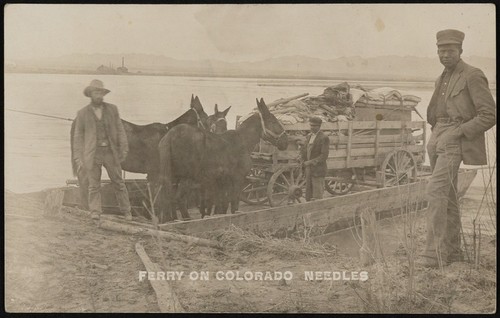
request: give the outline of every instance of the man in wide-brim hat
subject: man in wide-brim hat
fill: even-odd
[[[128,141],[116,106],[103,101],[103,97],[111,91],[105,88],[102,81],[95,79],[83,91],[84,95],[91,99],[91,103],[80,110],[76,116],[73,140],[73,158],[80,176],[85,175],[89,183],[88,204],[93,219],[98,219],[102,212],[100,191],[102,166],[105,167],[114,189],[120,209],[128,220],[132,219],[128,193],[122,175],[121,164],[126,158],[128,151]]]
[[[104,87],[103,82],[99,80],[92,80],[90,84],[84,90],[83,94],[88,97],[91,97],[91,93],[94,91],[98,91],[103,93],[103,96],[109,93],[111,91],[105,88]]]
[[[487,165],[487,157],[485,143],[485,132],[496,124],[496,106],[488,85],[488,81],[481,70],[467,64],[461,59],[462,45],[465,35],[462,31],[448,29],[437,32],[437,52],[441,63],[445,68],[442,74],[438,78],[435,85],[435,90],[427,110],[427,120],[432,127],[432,133],[427,146],[432,174],[426,189],[429,206],[427,213],[427,233],[425,249],[420,261],[422,265],[429,267],[437,267],[449,264],[463,259],[460,236],[461,222],[457,197],[457,175],[461,162],[468,165]]]

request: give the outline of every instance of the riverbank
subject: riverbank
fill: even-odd
[[[494,237],[483,232],[480,261],[477,267],[466,262],[454,263],[441,269],[429,269],[409,265],[402,228],[404,223],[387,221],[379,227],[385,258],[370,266],[361,266],[357,253],[355,231],[348,230],[326,244],[312,243],[299,233],[296,240],[282,240],[270,237],[262,237],[234,228],[214,236],[224,247],[220,250],[172,241],[159,241],[155,238],[123,235],[101,229],[91,220],[71,213],[65,207],[58,213],[44,213],[41,193],[23,194],[5,193],[5,231],[6,235],[5,270],[6,275],[5,296],[6,310],[10,312],[159,312],[155,294],[147,280],[139,281],[139,272],[145,270],[134,249],[135,242],[141,242],[152,259],[165,271],[185,272],[182,279],[170,283],[186,312],[332,312],[477,313],[493,313],[496,308],[496,241]],[[225,276],[230,272],[243,276],[245,272],[292,272],[293,278],[289,280],[238,280]],[[464,197],[462,207],[464,224],[470,221],[469,216],[475,213],[481,199],[477,194]],[[425,231],[424,212],[415,219],[415,234],[412,239],[418,250],[422,248]],[[308,272],[343,273],[340,280],[305,279]],[[209,272],[209,280],[191,280],[188,275],[193,272]],[[352,280],[354,273],[367,272],[368,280]],[[413,291],[409,291],[410,281]]]

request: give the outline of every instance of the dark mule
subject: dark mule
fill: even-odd
[[[123,125],[126,133],[129,147],[129,151],[125,161],[121,163],[121,167],[125,171],[137,173],[145,173],[149,182],[157,185],[159,173],[159,160],[158,145],[160,140],[164,137],[168,130],[180,124],[185,124],[206,129],[209,117],[205,112],[198,97],[191,96],[190,109],[178,118],[166,124],[156,123],[145,125],[138,125],[122,120]],[[77,176],[80,189],[81,204],[84,209],[88,210],[88,181],[82,168],[77,174],[77,167],[73,157],[73,140],[75,125],[75,120],[71,127],[71,153],[73,174]],[[211,123],[215,120],[215,115],[212,115]]]
[[[162,188],[160,195],[160,222],[176,219],[176,211],[172,208],[172,204],[175,200],[172,184],[180,180],[187,180],[200,184],[207,189],[216,189],[220,193],[227,193],[231,203],[231,212],[233,213],[237,210],[239,202],[239,195],[243,187],[245,178],[250,171],[252,163],[249,155],[261,138],[271,143],[281,150],[287,149],[287,135],[278,120],[269,111],[262,98],[259,103],[257,99],[258,111],[245,120],[236,130],[231,130],[218,135],[210,133],[198,128],[186,125],[180,125],[170,130],[160,142],[159,146],[160,158],[160,181]],[[181,207],[182,218],[189,218],[186,207]]]
[[[209,129],[210,132],[218,134],[227,131],[227,122],[226,118],[227,114],[231,107],[230,105],[226,110],[225,110],[221,112],[218,111],[218,105],[216,104],[215,103],[214,114],[210,116],[207,120],[207,125]]]
[[[231,107],[230,105],[226,110],[221,112],[218,110],[218,106],[216,103],[214,109],[214,114],[210,116],[207,120],[207,125],[210,132],[217,134],[227,131],[227,122],[226,117]],[[213,189],[205,189],[204,187],[200,187],[200,205],[199,207],[202,218],[206,215],[210,215],[212,212],[212,208],[214,208],[214,193]],[[224,195],[222,192],[220,195]]]

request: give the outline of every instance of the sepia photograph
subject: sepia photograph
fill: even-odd
[[[24,4],[4,4],[4,312],[13,313],[326,313],[403,314],[494,314],[497,308],[496,6],[492,3],[415,4]]]

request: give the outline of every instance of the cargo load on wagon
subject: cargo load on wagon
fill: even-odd
[[[416,105],[420,102],[420,98],[389,87],[384,87],[368,90],[357,84],[351,84],[344,82],[334,86],[327,87],[320,96],[309,96],[299,99],[289,101],[271,106],[270,110],[283,125],[292,125],[298,123],[307,123],[308,118],[312,116],[320,117],[325,122],[349,121],[354,120],[411,120],[411,112],[416,110]],[[246,116],[240,120],[240,122],[246,118]]]

